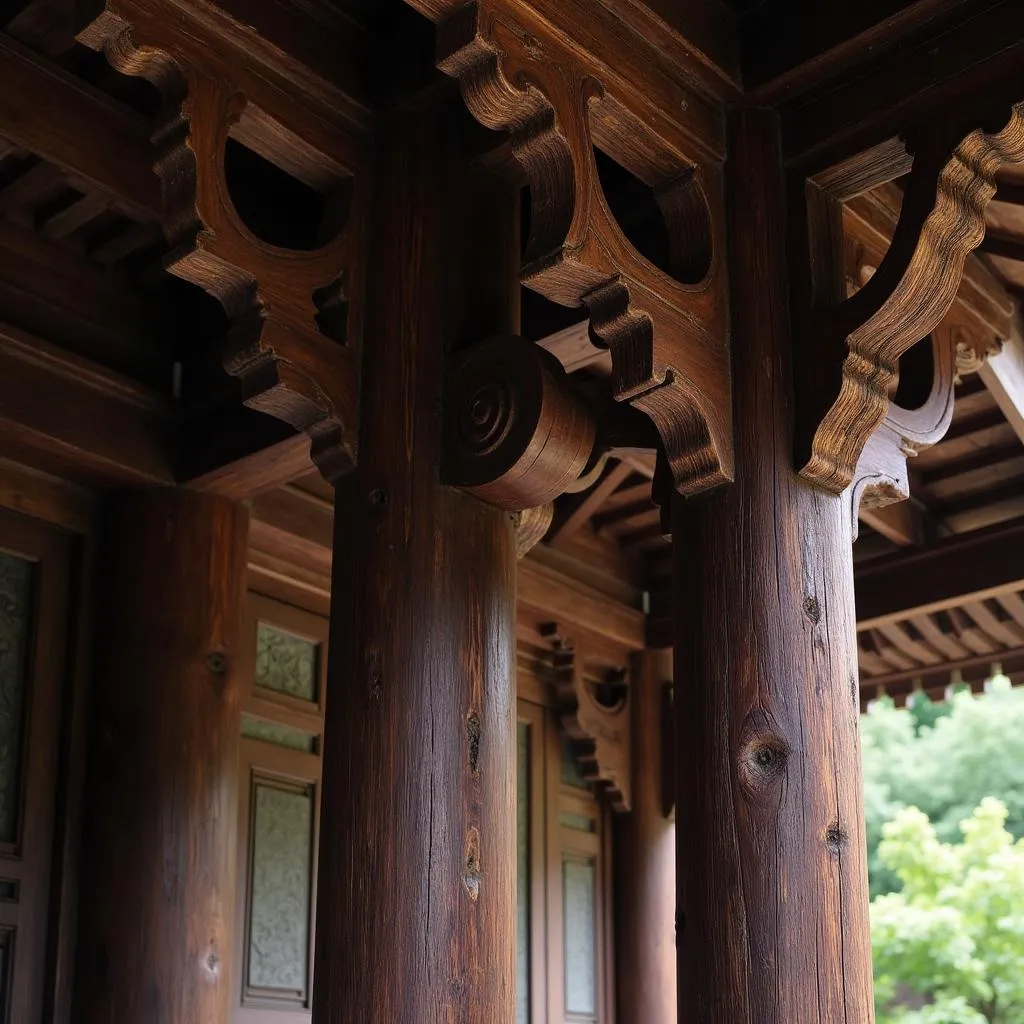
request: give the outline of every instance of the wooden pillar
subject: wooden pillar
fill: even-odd
[[[248,518],[245,507],[218,497],[173,488],[126,495],[110,502],[97,621],[99,629],[81,883],[80,933],[73,1018],[77,1024],[227,1023],[229,1019],[236,866],[238,748],[240,721],[239,649],[242,639]]]
[[[629,813],[615,816],[615,916],[618,1024],[675,1024],[677,1018],[675,920],[675,827],[671,814],[666,814],[663,754],[668,754],[662,740],[667,700],[666,690],[672,678],[672,652],[665,650],[644,650],[633,655],[630,675],[632,744],[632,806]]]
[[[376,1024],[384,1022],[491,1024],[514,1020],[515,954],[514,530],[510,516],[441,483],[442,439],[440,409],[447,350],[514,327],[518,305],[518,213],[514,193],[472,178],[456,154],[451,118],[427,109],[395,114],[378,138],[361,399],[362,413],[358,467],[337,484],[334,560],[313,1012],[314,1024]]]
[[[677,699],[679,1020],[694,1024],[735,1024],[873,1020],[866,861],[859,742],[859,710],[849,500],[815,489],[794,472],[792,371],[785,254],[785,205],[776,120],[763,110],[733,114],[729,135],[733,381],[736,439],[736,482],[701,498],[674,501],[676,695]]]

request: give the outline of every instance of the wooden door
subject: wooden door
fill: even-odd
[[[240,858],[235,976],[238,982],[234,1024],[309,1024],[315,923],[316,868],[320,810],[321,744],[324,714],[328,621],[321,615],[252,592],[249,597],[240,772],[239,854]]]
[[[42,1015],[57,766],[60,743],[60,709],[65,657],[70,539],[23,517],[0,512],[0,1023],[5,1024],[36,1024]]]

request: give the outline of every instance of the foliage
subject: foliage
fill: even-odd
[[[1005,827],[1007,809],[1000,801],[985,797],[972,815],[960,824],[962,843],[944,843],[924,813],[914,808],[903,808],[884,828],[878,852],[880,863],[897,881],[901,890],[876,897],[871,908],[878,1024],[1022,1024],[1024,1020],[1024,840],[1015,841]]]
[[[917,698],[911,713],[895,709],[890,700],[880,700],[862,720],[866,813],[872,896],[892,891],[899,886],[895,873],[884,864],[879,850],[883,827],[904,807],[917,807],[932,821],[939,838],[947,843],[959,840],[958,822],[968,817],[986,796],[995,796],[1008,808],[1007,827],[1014,838],[1024,837],[1024,689],[1010,689],[1007,683],[996,683],[984,698],[958,692],[947,705],[932,705]]]

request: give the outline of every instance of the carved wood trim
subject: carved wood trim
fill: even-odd
[[[594,335],[611,349],[613,394],[646,413],[658,428],[678,489],[691,494],[731,479],[733,464],[726,323],[726,285],[724,251],[724,196],[721,164],[698,143],[682,149],[669,121],[653,125],[637,117],[540,21],[523,8],[514,15],[481,2],[468,4],[439,25],[439,67],[459,80],[468,109],[486,127],[511,133],[512,151],[531,187],[533,219],[521,275],[523,283],[561,305],[587,307]],[[607,204],[596,169],[595,145],[654,188],[675,245],[672,276],[647,261],[626,238]]]
[[[1015,104],[1004,127],[993,135],[979,129],[954,142],[937,133],[915,140],[913,166],[892,243],[879,268],[856,294],[846,300],[842,287],[839,205],[835,195],[809,181],[805,195],[806,205],[806,237],[797,241],[811,271],[810,309],[802,312],[798,397],[797,461],[804,476],[836,494],[853,482],[864,447],[886,418],[888,395],[896,379],[900,355],[938,326],[954,301],[967,255],[979,245],[985,231],[984,210],[995,193],[994,174],[1005,162],[1024,158],[1024,104]]]
[[[598,686],[584,675],[584,660],[574,640],[564,635],[555,622],[541,628],[553,647],[553,687],[562,725],[571,739],[573,752],[579,761],[582,772],[587,781],[604,783],[615,811],[629,811],[632,794],[630,702],[626,668],[615,670]],[[599,687],[606,690],[604,703],[599,697]]]
[[[906,409],[890,401],[884,421],[869,438],[860,455],[851,490],[852,538],[858,538],[860,508],[878,508],[907,499],[910,495],[908,460],[942,439],[948,428],[953,414],[956,377],[956,342],[958,327],[945,321],[933,333],[928,342],[932,349],[932,383],[927,399],[919,408]]]
[[[172,248],[164,263],[168,271],[204,289],[221,303],[231,321],[222,359],[228,372],[240,379],[244,404],[282,420],[311,436],[311,457],[330,481],[353,466],[357,452],[358,378],[360,260],[362,166],[344,164],[285,127],[254,98],[223,74],[224,68],[207,69],[202,56],[205,51],[167,19],[155,18],[145,2],[110,2],[106,11],[79,35],[81,42],[103,51],[116,71],[149,79],[160,91],[164,107],[154,139],[160,154],[154,167],[162,185],[163,229]],[[257,238],[241,219],[232,200],[224,172],[228,137],[237,133],[249,140],[254,131],[261,133],[271,154],[312,155],[339,179],[351,178],[352,197],[348,219],[332,240],[311,251],[284,249]],[[322,316],[345,301],[349,303],[345,335],[329,337],[320,326]]]

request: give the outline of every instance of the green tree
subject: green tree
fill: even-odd
[[[878,1024],[1024,1024],[1024,840],[1015,840],[1006,828],[1007,809],[999,800],[984,798],[971,816],[960,823],[962,843],[944,843],[925,814],[915,808],[904,808],[884,828],[878,852],[881,863],[898,880],[900,891],[877,896],[872,902],[871,914]]]
[[[918,807],[933,823],[940,839],[950,843],[959,840],[958,824],[987,796],[996,796],[1008,808],[1007,827],[1015,839],[1024,836],[1024,689],[1010,689],[1007,681],[995,681],[991,693],[976,697],[967,692],[957,693],[947,705],[948,713],[935,715],[938,705],[915,707],[912,712],[897,710],[887,698],[876,702],[871,712],[861,718],[869,863],[873,896],[894,890],[899,885],[894,874],[880,861],[879,850],[883,826],[904,807]]]

